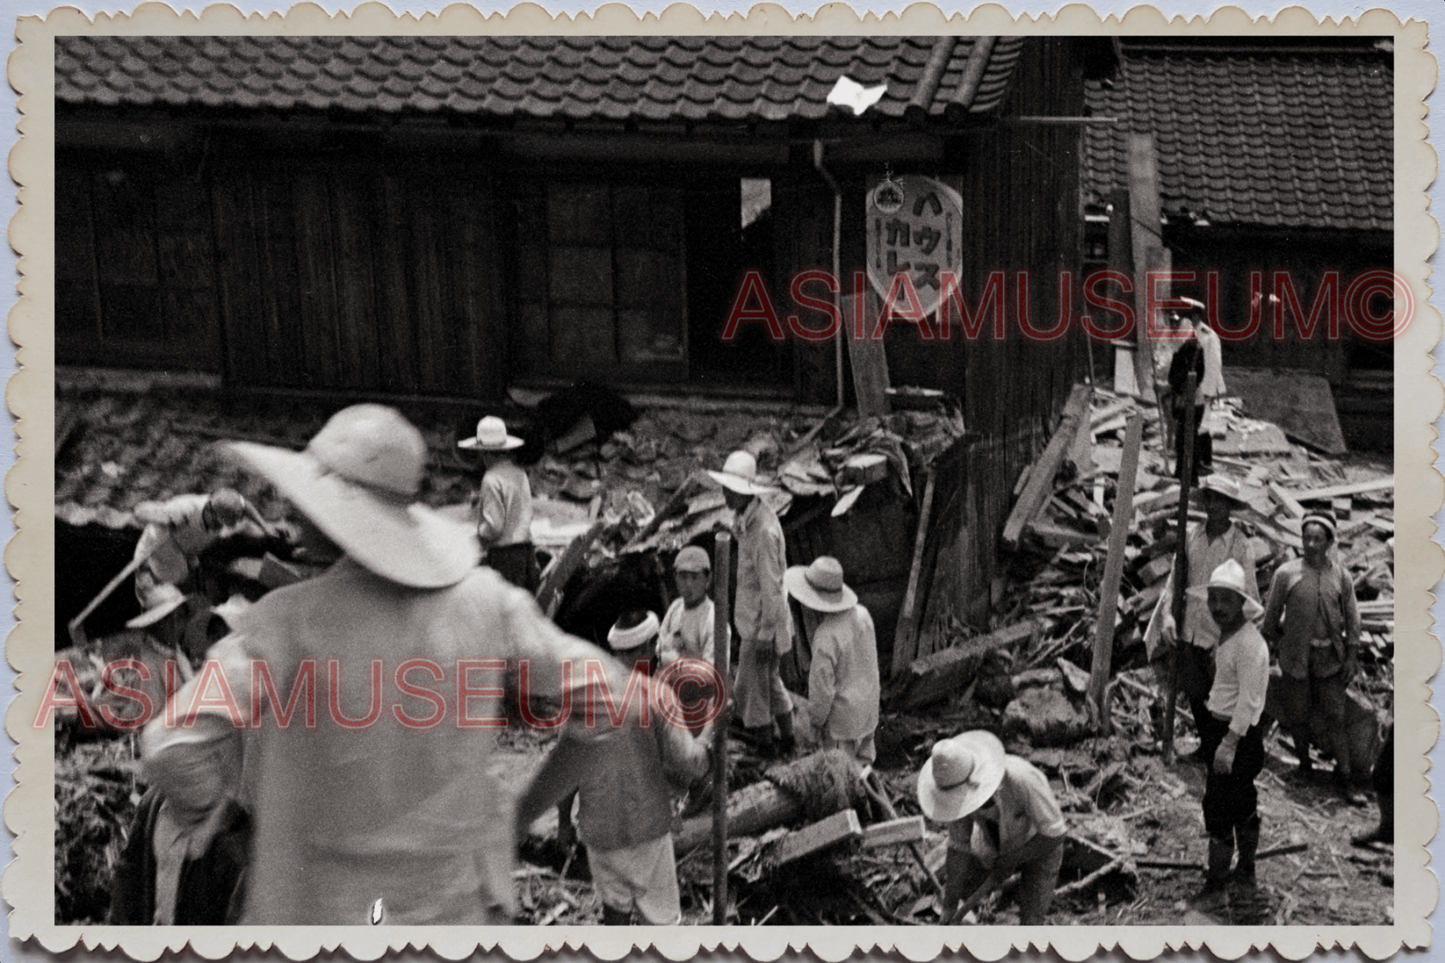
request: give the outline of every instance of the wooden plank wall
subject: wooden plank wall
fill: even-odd
[[[495,203],[482,178],[424,168],[295,166],[260,163],[218,172],[212,196],[220,268],[219,280],[228,376],[237,385],[490,398],[500,393],[507,346],[505,313],[496,266]]]

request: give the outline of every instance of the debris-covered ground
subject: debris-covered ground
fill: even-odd
[[[1179,493],[1166,468],[1157,411],[1096,388],[1040,501],[1023,519],[987,627],[950,622],[936,648],[887,683],[874,780],[856,778],[807,750],[784,771],[732,739],[730,798],[754,804],[760,827],[729,840],[730,918],[742,924],[927,924],[939,921],[933,875],[943,872],[943,836],[934,825],[914,832],[916,774],[935,740],[969,728],[989,728],[1047,773],[1069,819],[1070,842],[1051,921],[1056,924],[1165,924],[1201,917],[1220,922],[1298,924],[1387,923],[1393,906],[1393,854],[1389,846],[1357,850],[1348,839],[1373,825],[1376,810],[1351,807],[1329,781],[1329,761],[1317,765],[1317,783],[1299,783],[1288,741],[1272,733],[1266,769],[1259,779],[1264,852],[1257,890],[1203,902],[1192,897],[1203,881],[1202,765],[1160,760],[1159,687],[1144,661],[1142,634],[1170,571]],[[916,502],[914,476],[964,434],[958,411],[934,400],[883,419],[821,418],[822,412],[621,407],[606,394],[577,398],[561,413],[540,405],[520,414],[546,441],[530,470],[539,503],[536,540],[556,560],[543,589],[563,627],[590,637],[635,598],[652,608],[669,600],[666,563],[679,546],[704,537],[727,516],[720,497],[699,476],[735,448],[748,447],[784,488],[777,500],[786,525],[790,500],[823,498],[836,516],[848,512],[863,488],[885,479]],[[1223,412],[1214,468],[1242,485],[1263,590],[1275,568],[1299,550],[1299,520],[1307,508],[1332,510],[1340,527],[1338,552],[1354,577],[1364,623],[1362,670],[1351,691],[1373,721],[1390,718],[1393,635],[1392,475],[1389,465],[1355,457],[1326,458],[1289,442],[1275,426],[1249,420],[1235,408]],[[115,861],[139,793],[132,737],[77,735],[71,719],[57,730],[57,922],[94,922],[103,916]],[[57,454],[57,501],[73,523],[124,526],[131,504],[115,505],[96,489],[159,494],[137,483],[146,472],[153,490],[201,465],[195,484],[237,483],[274,519],[282,508],[233,472],[158,433],[146,413],[156,402],[131,398],[102,404],[104,418],[72,422]],[[1085,696],[1127,418],[1137,411],[1145,422],[1116,614],[1109,734],[1104,736]],[[600,906],[588,883],[585,852],[563,853],[555,840],[555,820],[543,819],[523,843],[516,879],[521,921],[534,924],[599,922]],[[182,413],[196,441],[235,437],[300,444],[320,422],[310,414],[253,408],[240,428],[220,401],[175,405],[173,397],[159,407]],[[678,860],[686,923],[712,921],[711,836],[698,840],[705,808],[678,824]],[[476,469],[454,456],[451,422],[439,415],[426,427],[436,450],[432,503],[466,506]],[[547,737],[514,729],[502,734],[495,764],[507,785],[520,788],[551,744]],[[853,809],[859,826],[820,851],[793,859],[788,843],[829,817],[828,807]],[[1017,922],[1017,910],[1007,893],[978,910],[979,923]],[[848,784],[825,804],[807,780],[821,774]],[[1192,722],[1181,704],[1176,749],[1194,749]],[[71,399],[80,407],[98,402],[102,389],[83,385]],[[83,687],[93,683],[94,661],[74,652]]]

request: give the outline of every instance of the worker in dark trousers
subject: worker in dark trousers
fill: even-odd
[[[1394,752],[1393,745],[1394,725],[1390,724],[1372,772],[1372,783],[1379,811],[1379,822],[1373,829],[1352,838],[1353,845],[1364,846],[1377,842],[1394,845],[1394,774],[1393,770]]]
[[[1219,627],[1215,676],[1205,714],[1198,720],[1204,758],[1210,759],[1203,802],[1204,821],[1209,837],[1207,877],[1200,897],[1223,891],[1230,880],[1230,867],[1237,846],[1239,857],[1233,879],[1253,886],[1260,827],[1255,780],[1263,767],[1264,753],[1261,723],[1269,677],[1269,652],[1263,637],[1251,621],[1260,615],[1263,608],[1246,593],[1244,569],[1231,558],[1215,569],[1204,592],[1211,615]]]

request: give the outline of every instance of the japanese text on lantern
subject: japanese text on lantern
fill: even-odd
[[[868,194],[866,235],[868,276],[879,296],[888,301],[895,275],[906,273],[921,301],[925,313],[932,314],[940,300],[940,271],[958,272],[960,267],[962,222],[961,199],[957,192],[936,180],[916,175],[883,178]]]

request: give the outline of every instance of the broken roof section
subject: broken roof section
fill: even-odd
[[[1123,42],[1123,61],[1115,79],[1087,81],[1086,100],[1093,115],[1118,118],[1118,124],[1086,124],[1084,142],[1085,203],[1106,204],[1110,191],[1128,187],[1128,134],[1153,133],[1157,142],[1163,213],[1218,225],[1248,225],[1269,228],[1389,231],[1393,228],[1393,57],[1387,42],[1368,38],[1356,43],[1245,44],[1233,37],[1214,40]]]
[[[753,121],[820,120],[830,113],[826,97],[842,75],[866,86],[887,84],[887,91],[869,115],[896,119],[913,116],[961,118],[993,114],[1002,105],[1025,41],[1016,37],[571,37],[547,36],[439,37],[71,37],[56,39],[56,99],[72,105],[336,112],[395,115],[459,115],[474,118],[639,121]]]

